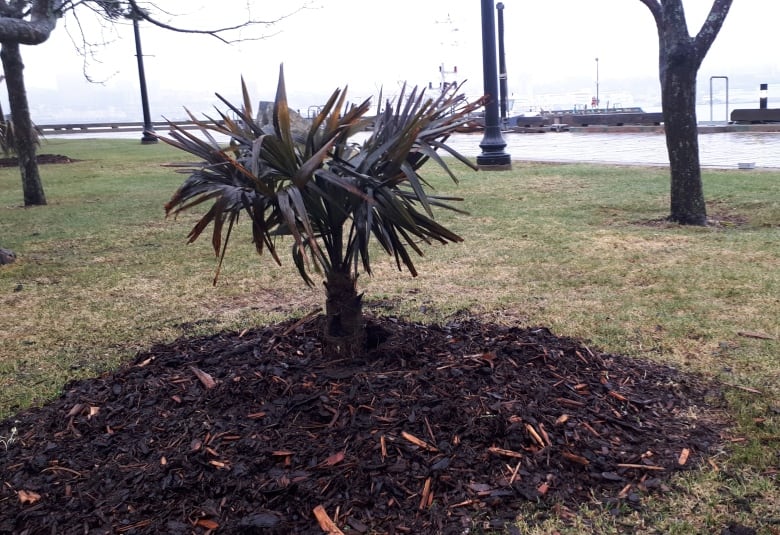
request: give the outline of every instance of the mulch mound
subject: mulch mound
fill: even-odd
[[[370,318],[372,349],[359,361],[332,360],[322,354],[318,339],[321,317],[312,317],[240,333],[223,333],[154,347],[117,372],[67,385],[62,397],[43,407],[30,409],[0,423],[0,435],[8,436],[12,425],[18,429],[18,438],[0,450],[0,533],[27,534],[76,533],[177,534],[202,533],[323,534],[331,521],[346,534],[391,533],[462,534],[465,528],[508,528],[521,507],[565,509],[597,500],[609,509],[639,507],[643,495],[668,489],[670,473],[698,468],[710,449],[718,444],[723,426],[709,409],[720,398],[717,389],[701,380],[660,365],[596,351],[577,340],[557,337],[545,328],[504,327],[466,316],[441,326],[411,323],[390,317]]]
[[[71,163],[76,161],[66,156],[55,154],[36,154],[36,160],[38,164],[58,164]],[[0,158],[0,167],[14,167],[20,165],[17,156],[10,157]]]

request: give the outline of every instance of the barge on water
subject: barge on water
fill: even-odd
[[[663,114],[659,112],[646,112],[639,107],[619,108],[593,108],[558,110],[545,111],[532,116],[524,115],[509,116],[506,121],[506,130],[511,131],[532,131],[536,129],[544,129],[556,131],[564,130],[569,127],[600,126],[613,126],[642,125],[659,126],[663,121]]]

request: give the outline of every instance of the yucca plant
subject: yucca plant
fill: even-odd
[[[2,106],[0,106],[0,151],[4,156],[9,157],[16,154],[16,137],[12,120],[6,118],[3,112]]]
[[[17,137],[12,119],[6,117],[0,104],[0,152],[6,157],[10,157],[16,155]],[[34,134],[34,143],[40,147],[40,140],[37,131]],[[0,81],[2,81],[4,77],[0,76]]]
[[[399,270],[406,268],[413,276],[417,275],[411,252],[422,255],[421,244],[459,242],[463,238],[433,220],[432,207],[456,210],[449,202],[461,199],[428,195],[420,170],[428,160],[443,167],[453,180],[457,179],[439,153],[445,152],[475,169],[474,164],[445,144],[451,133],[468,120],[468,115],[482,106],[482,100],[468,102],[457,87],[431,97],[414,89],[379,108],[375,117],[369,117],[370,100],[354,105],[346,105],[346,90],[336,90],[305,131],[293,132],[281,67],[271,124],[261,125],[253,116],[251,102],[242,79],[243,104],[239,107],[216,95],[230,110],[202,120],[187,112],[201,130],[199,136],[172,123],[166,143],[199,157],[203,163],[185,166],[188,177],[166,205],[166,215],[173,215],[208,201],[214,202],[188,235],[190,244],[211,224],[213,248],[219,259],[214,281],[215,285],[234,225],[243,211],[250,217],[254,245],[259,254],[266,252],[280,265],[276,242],[290,238],[292,259],[306,285],[315,285],[315,278],[322,277],[326,291],[324,342],[332,353],[356,356],[363,348],[366,337],[361,295],[356,288],[359,272],[371,273],[371,237],[394,259]],[[371,126],[371,133],[363,143],[354,143],[353,135]],[[231,142],[221,147],[211,133],[229,136]]]

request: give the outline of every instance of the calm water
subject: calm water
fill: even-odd
[[[504,134],[504,139],[507,144],[505,151],[515,160],[571,162],[589,162],[652,165],[669,165],[664,135],[657,133],[600,133],[548,132],[539,134],[517,133]],[[701,166],[705,167],[722,168],[736,168],[739,162],[753,162],[757,167],[780,168],[780,133],[739,132],[735,133],[706,133],[699,136]],[[484,136],[480,134],[456,134],[450,140],[451,146],[468,157],[477,157],[483,150],[478,146]],[[140,139],[141,133],[47,135],[48,140],[82,138],[119,138]]]
[[[541,134],[513,133],[504,134],[504,139],[507,144],[506,150],[514,160],[577,162],[599,162],[629,164],[668,165],[668,156],[664,134],[654,133],[622,133],[618,134],[600,133],[549,132]],[[739,162],[754,162],[757,167],[780,168],[780,133],[739,132],[735,133],[711,133],[699,135],[700,159],[702,167],[735,168]],[[455,135],[451,140],[452,145],[465,155],[474,157],[483,152],[479,145],[482,139],[482,134]]]

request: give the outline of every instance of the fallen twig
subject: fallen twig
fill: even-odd
[[[411,434],[404,431],[401,434],[402,437],[413,444],[426,450],[434,452],[439,451],[435,447],[420,439]]]
[[[776,338],[770,335],[761,332],[745,331],[739,331],[737,334],[740,336],[759,339],[770,340],[775,340]]]
[[[648,470],[659,471],[663,471],[667,470],[664,467],[655,465],[650,465],[627,463],[618,463],[617,466],[621,468],[641,469]]]
[[[763,392],[756,389],[735,384],[727,382],[723,382],[724,385],[748,392],[756,394],[763,394]]]
[[[501,456],[516,458],[522,458],[523,456],[522,454],[514,451],[500,448],[496,447],[491,447],[487,449],[491,453]]]

